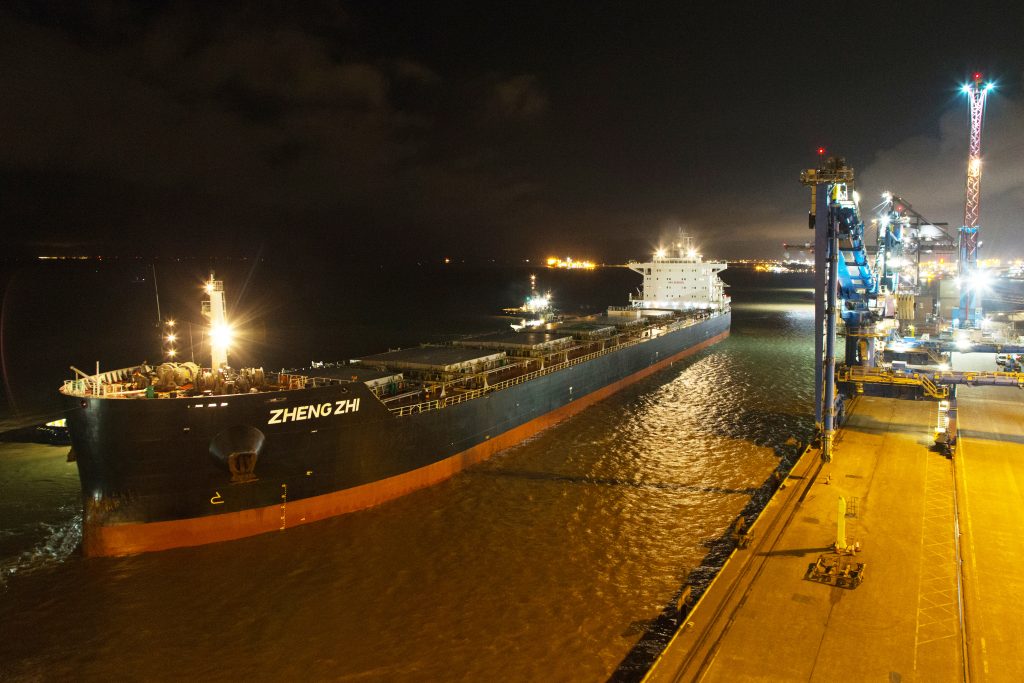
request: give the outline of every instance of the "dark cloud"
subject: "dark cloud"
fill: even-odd
[[[424,65],[408,59],[400,58],[392,61],[391,66],[394,73],[398,78],[413,81],[419,84],[427,86],[438,84],[441,80],[440,76],[428,67]]]
[[[806,240],[807,192],[796,179],[821,143],[844,155],[861,172],[862,188],[897,189],[934,220],[959,221],[966,148],[966,106],[954,94],[955,79],[981,61],[1012,75],[990,104],[982,210],[986,248],[1017,249],[1012,236],[1021,213],[1021,56],[1013,23],[978,10],[973,18],[982,57],[966,54],[948,17],[892,8],[889,22],[906,27],[900,39],[912,43],[914,31],[930,37],[895,61],[872,13],[852,7],[828,42],[820,14],[758,2],[745,8],[596,6],[589,12],[530,2],[490,7],[453,3],[230,3],[20,2],[0,7],[0,141],[0,220],[22,245],[60,244],[121,251],[236,250],[257,243],[301,253],[536,256],[553,251],[621,261],[629,244],[646,248],[678,224],[697,232],[707,253],[733,257],[781,254],[780,242]]]
[[[353,51],[330,36],[309,32],[290,22],[277,27],[249,16],[216,17],[198,25],[179,12],[132,19],[133,31],[112,35],[119,22],[105,14],[76,18],[80,33],[104,37],[84,44],[58,25],[7,18],[7,39],[0,48],[5,63],[21,66],[0,74],[0,89],[14,96],[0,102],[0,133],[12,143],[2,163],[12,175],[31,169],[41,186],[63,191],[66,199],[86,194],[90,203],[117,202],[109,218],[138,235],[135,244],[161,240],[145,226],[178,223],[177,233],[187,241],[202,234],[229,235],[254,212],[261,214],[255,232],[276,228],[312,243],[331,233],[358,243],[359,233],[427,220],[418,231],[429,232],[435,220],[455,232],[472,230],[488,217],[506,212],[511,197],[521,197],[533,181],[502,166],[497,149],[467,165],[457,148],[466,143],[436,144],[445,134],[435,119],[456,99],[469,110],[491,106],[492,100],[481,94],[478,106],[462,101],[466,90],[431,95],[444,81],[432,68],[408,58],[379,59]],[[516,118],[534,118],[543,106],[536,77],[524,77],[497,84],[503,114]],[[56,227],[23,206],[14,209],[29,229],[40,227],[39,241],[58,241],[67,235],[43,235]],[[86,213],[62,229],[103,238],[107,228],[90,224]],[[137,215],[132,209],[176,213],[175,218]],[[15,199],[32,205],[40,198],[30,191]],[[474,130],[458,130],[460,139],[475,139]],[[121,191],[95,193],[104,183]],[[417,89],[418,97],[407,97],[410,84]],[[232,213],[240,220],[219,222]],[[122,193],[137,201],[116,200]]]
[[[490,102],[493,109],[500,115],[515,119],[529,120],[538,118],[544,113],[548,105],[548,101],[546,97],[541,91],[537,77],[529,74],[524,74],[496,83],[493,87],[493,94]]]

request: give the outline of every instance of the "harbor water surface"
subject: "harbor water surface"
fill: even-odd
[[[705,581],[713,574],[716,544],[740,512],[760,503],[770,490],[772,474],[812,432],[811,276],[758,274],[730,269],[725,274],[734,301],[731,338],[628,388],[569,420],[439,485],[363,512],[277,533],[217,545],[123,558],[84,559],[79,553],[81,506],[75,466],[66,462],[67,447],[0,443],[0,599],[0,679],[174,679],[493,680],[605,680],[620,668],[686,580]],[[620,267],[577,274],[519,267],[417,266],[372,281],[373,269],[316,278],[243,264],[219,265],[238,316],[249,321],[249,354],[272,367],[349,357],[508,325],[496,312],[521,302],[530,271],[568,312],[595,312],[609,303],[622,304],[640,278]],[[144,267],[54,264],[17,269],[6,275],[4,376],[10,403],[22,413],[48,413],[49,399],[70,363],[122,367],[154,355],[151,272]],[[160,273],[165,307],[187,320],[203,269],[179,263]],[[46,322],[22,322],[49,295]],[[44,285],[61,268],[62,294]]]

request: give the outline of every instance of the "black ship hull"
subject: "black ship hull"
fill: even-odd
[[[285,391],[156,400],[117,400],[88,396],[66,396],[74,457],[79,469],[84,501],[83,549],[86,555],[120,555],[221,541],[278,530],[369,507],[438,482],[574,414],[631,383],[729,336],[731,313],[725,312],[630,346],[571,363],[518,384],[462,401],[446,401],[399,413],[388,409],[364,383],[353,382]]]

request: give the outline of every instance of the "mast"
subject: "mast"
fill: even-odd
[[[169,318],[165,320],[162,316],[160,305],[160,301],[155,263],[151,264],[156,304],[157,318],[156,327],[160,337],[163,360],[174,360],[177,354],[177,350],[175,346],[177,339],[177,335],[174,330],[175,325],[175,321]]]
[[[978,229],[980,210],[981,150],[981,138],[985,104],[989,90],[993,87],[991,83],[981,85],[982,74],[977,72],[973,76],[974,82],[963,86],[963,92],[969,97],[970,113],[970,140],[966,188],[964,227]],[[972,254],[976,261],[976,251]]]
[[[981,307],[979,285],[977,278],[979,238],[980,200],[981,196],[980,185],[982,170],[981,139],[984,111],[987,94],[993,87],[992,83],[982,84],[982,74],[977,72],[973,74],[973,83],[965,84],[961,90],[968,96],[970,108],[970,140],[966,182],[964,222],[960,230],[958,271],[961,283],[961,298],[958,318],[962,325],[968,325],[977,318]]]

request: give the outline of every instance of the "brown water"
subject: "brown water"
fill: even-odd
[[[807,290],[778,287],[778,278],[736,283],[732,338],[625,390],[556,427],[440,485],[365,512],[232,543],[118,559],[83,559],[75,549],[81,533],[75,467],[64,463],[66,448],[0,444],[0,625],[0,678],[19,680],[68,679],[306,679],[420,681],[568,680],[589,681],[633,677],[639,669],[618,669],[692,571],[706,582],[717,560],[707,555],[741,510],[757,503],[791,436],[806,440],[810,430],[812,309]]]

